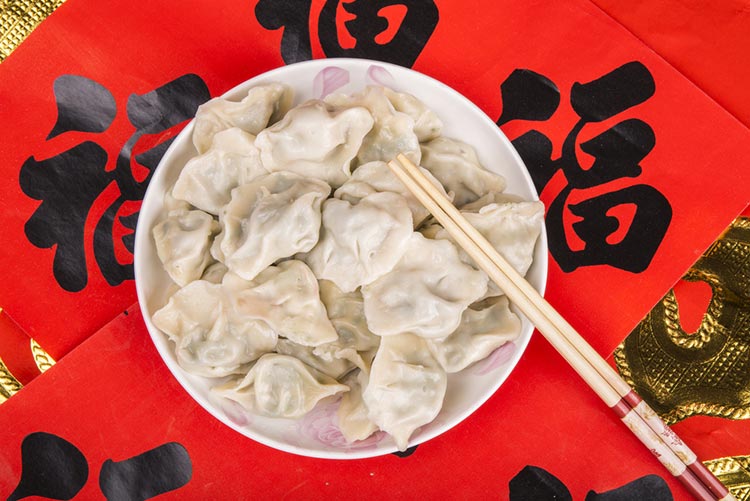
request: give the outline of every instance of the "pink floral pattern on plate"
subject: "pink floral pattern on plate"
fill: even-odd
[[[495,350],[488,356],[484,359],[478,362],[468,369],[467,372],[477,375],[485,375],[510,361],[516,350],[517,346],[512,342],[508,342]]]
[[[338,89],[349,83],[350,79],[350,75],[349,71],[336,66],[329,66],[321,70],[313,79],[313,95],[318,99],[322,99]]]
[[[239,426],[246,426],[251,424],[252,420],[250,416],[239,403],[226,398],[222,399],[220,406],[222,410],[228,419]]]
[[[366,439],[349,444],[341,432],[338,423],[337,411],[342,399],[337,399],[330,399],[319,402],[317,406],[300,419],[298,423],[298,430],[300,434],[313,439],[329,447],[341,449],[362,449],[375,448],[380,441],[387,435],[379,430]]]
[[[349,71],[337,66],[327,66],[317,73],[313,79],[312,86],[312,94],[317,99],[322,99],[350,83],[351,76]],[[368,85],[378,85],[393,88],[395,85],[395,80],[392,74],[382,66],[378,65],[370,65],[365,75],[365,83]]]
[[[367,71],[366,79],[368,84],[373,84],[392,88],[395,84],[395,80],[391,73],[381,66],[377,65],[371,65]]]

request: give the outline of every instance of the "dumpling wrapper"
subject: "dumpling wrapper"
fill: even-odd
[[[356,156],[356,165],[360,165],[374,161],[391,161],[398,153],[403,153],[416,164],[420,164],[421,154],[418,137],[415,132],[415,120],[407,114],[397,111],[386,95],[383,87],[368,86],[363,92],[351,95],[337,94],[331,94],[325,98],[325,102],[337,109],[345,109],[358,106],[366,108],[371,114],[374,120],[373,126],[364,138]]]
[[[383,91],[385,95],[394,107],[396,111],[404,113],[410,116],[414,121],[414,131],[420,143],[429,141],[439,136],[442,130],[443,122],[434,111],[430,109],[421,101],[411,94],[398,92],[384,86]]]
[[[235,127],[220,132],[215,135],[210,148],[204,153],[189,160],[179,175],[172,192],[175,198],[187,201],[194,206],[217,216],[223,207],[231,200],[231,190],[268,173],[261,163],[259,150],[254,146],[255,136]]]
[[[405,250],[405,245],[413,231],[411,212],[404,198],[394,193],[385,192],[368,195],[356,204],[334,198],[324,201],[322,209],[322,226],[318,243],[308,254],[301,257],[310,267],[318,278],[332,281],[344,292],[350,292],[362,285],[370,283],[392,269]]]
[[[355,366],[352,362],[347,359],[330,356],[324,357],[319,356],[314,352],[321,347],[304,346],[293,342],[288,339],[283,338],[279,339],[275,349],[276,353],[290,356],[298,359],[307,365],[334,379],[338,379],[352,370]],[[326,346],[331,343],[327,343],[320,346]]]
[[[170,278],[180,286],[184,286],[191,282],[200,278],[205,270],[213,261],[209,250],[213,237],[219,232],[219,224],[208,214],[199,210],[174,210],[163,220],[153,227],[152,233],[157,250],[157,254]]]
[[[430,171],[442,184],[447,192],[454,192],[454,204],[460,207],[477,199],[490,192],[501,192],[505,189],[506,183],[503,177],[487,170],[481,165],[473,147],[460,141],[444,137],[439,137],[421,145],[422,157],[421,166]]]
[[[248,411],[271,417],[282,418],[300,418],[308,412],[322,399],[349,390],[348,386],[339,383],[335,380],[306,365],[294,357],[278,354],[266,354],[259,359],[245,377],[236,379],[223,385],[212,388],[214,392],[238,403]]]
[[[337,359],[347,360],[364,371],[368,371],[380,342],[380,337],[370,332],[365,319],[363,299],[360,290],[346,293],[342,291],[332,282],[325,280],[319,280],[319,289],[321,300],[326,308],[327,314],[338,334],[338,340],[314,347],[314,354],[319,358],[326,361]]]
[[[380,192],[389,192],[396,193],[404,197],[412,214],[413,225],[416,229],[430,214],[429,210],[424,207],[400,180],[396,176],[388,166],[386,162],[374,161],[359,166],[352,174],[351,178],[334,192],[334,197],[355,204],[368,195]],[[446,198],[451,199],[451,196],[447,194],[438,180],[427,170],[420,167],[419,169],[425,176]]]
[[[253,280],[249,282],[246,288],[235,286],[236,291],[232,296],[237,310],[248,317],[265,321],[281,336],[301,345],[308,346],[316,346],[338,340],[338,335],[326,313],[326,309],[320,299],[317,279],[309,268],[302,261],[288,260],[265,269]],[[229,286],[238,282],[237,277],[227,273],[223,283]]]
[[[363,391],[367,384],[369,378],[367,373],[363,371],[357,371],[347,376],[344,382],[351,390],[343,394],[340,404],[337,410],[337,416],[339,428],[342,434],[348,443],[366,439],[375,432],[378,431],[378,427],[369,417],[369,410],[363,399]]]
[[[248,364],[264,354],[273,350],[276,346],[277,338],[275,331],[262,320],[251,318],[237,311],[230,300],[231,293],[221,285],[202,280],[196,280],[176,292],[164,307],[154,313],[152,319],[155,326],[165,333],[176,345],[176,355],[178,363],[188,372],[196,375],[208,377],[219,377],[246,372]]]
[[[181,213],[189,211],[195,208],[189,203],[183,200],[177,199],[172,195],[171,191],[167,191],[163,198],[163,210],[167,215],[171,215],[175,213]]]
[[[289,111],[281,121],[258,134],[255,144],[259,148],[263,165],[270,172],[284,170],[325,181],[335,188],[344,183],[351,174],[351,161],[355,158],[365,136],[373,126],[373,118],[365,108],[353,107],[338,111],[332,111],[321,101],[311,101]]]
[[[414,431],[433,420],[438,414],[442,406],[447,386],[447,375],[427,348],[425,340],[412,334],[400,334],[383,338],[369,375],[369,380],[363,394],[363,400],[368,410],[368,418],[382,430],[390,434],[394,439],[399,450],[405,450]]]
[[[445,240],[429,240],[419,233],[412,233],[407,243],[405,252],[392,270],[370,284],[363,286],[364,310],[368,326],[373,333],[382,336],[391,336],[408,332],[427,338],[440,338],[449,335],[459,326],[462,313],[467,307],[485,294],[488,280],[486,274],[461,261],[456,246]]]
[[[509,193],[493,192],[489,192],[476,200],[459,207],[460,210],[466,212],[479,212],[480,209],[488,205],[495,203],[496,204],[524,202],[523,198],[517,195]]]
[[[463,312],[459,327],[446,338],[426,340],[428,348],[444,370],[449,373],[454,373],[462,370],[470,365],[487,357],[495,350],[507,342],[515,339],[520,335],[521,327],[521,320],[509,308],[509,304],[506,296],[492,297],[493,303],[481,309],[474,309],[474,305]]]
[[[215,262],[207,267],[203,273],[201,279],[209,282],[217,284],[221,284],[225,275],[228,271],[228,269],[223,263],[219,262]]]
[[[205,153],[211,146],[214,136],[219,132],[233,127],[237,127],[251,134],[256,135],[270,123],[274,123],[284,115],[292,104],[293,92],[288,86],[277,83],[270,83],[252,87],[248,92],[247,96],[238,102],[220,98],[214,98],[199,107],[196,113],[192,141],[199,154]]]
[[[330,192],[330,187],[322,181],[306,178],[290,172],[275,172],[233,189],[230,203],[222,210],[219,220],[222,230],[215,240],[211,250],[212,255],[222,262],[233,272],[249,281],[270,265],[280,259],[311,250],[318,241],[321,222],[321,204]]]

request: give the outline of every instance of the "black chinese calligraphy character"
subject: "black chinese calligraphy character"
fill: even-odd
[[[50,139],[67,131],[96,132],[104,132],[112,123],[116,114],[116,105],[114,97],[105,87],[95,81],[76,75],[62,75],[56,79],[53,85],[57,108],[58,108],[57,121],[46,139]],[[82,110],[81,103],[88,102],[88,107]]]
[[[62,288],[69,291],[80,291],[88,281],[84,242],[84,227],[91,206],[111,181],[111,174],[106,172],[107,152],[94,142],[86,141],[54,157],[39,161],[32,157],[26,160],[21,169],[19,179],[20,186],[27,196],[43,202],[25,224],[25,233],[30,242],[40,248],[56,247],[53,263],[54,276]]]
[[[129,121],[136,129],[119,152],[114,169],[107,170],[109,160],[107,152],[98,143],[88,140],[50,158],[39,160],[32,156],[25,161],[19,172],[19,184],[25,195],[42,202],[26,223],[24,232],[31,243],[41,249],[56,246],[53,264],[54,277],[63,289],[73,292],[81,291],[88,282],[88,276],[84,237],[86,222],[92,207],[106,189],[114,183],[119,194],[96,223],[93,236],[94,257],[99,270],[110,285],[117,285],[133,277],[132,263],[120,263],[115,252],[114,229],[117,220],[127,230],[135,230],[138,212],[117,217],[125,203],[141,201],[153,171],[172,140],[163,141],[139,154],[132,155],[137,143],[143,136],[161,134],[194,116],[198,106],[210,97],[205,83],[197,75],[187,74],[145,94],[129,96],[126,110]],[[64,75],[55,80],[54,89],[58,112],[57,121],[48,138],[72,131],[99,133],[107,131],[116,116],[116,105],[111,93],[101,85],[87,78],[73,75]],[[148,171],[146,178],[139,181],[133,173],[133,160]],[[122,236],[124,248],[133,253],[133,231]]]
[[[527,69],[516,69],[509,75],[501,85],[501,94],[503,98],[503,108],[501,116],[497,123],[501,125],[515,119],[540,121],[550,119],[560,104],[560,94],[556,84],[544,76]]]
[[[132,263],[122,264],[117,261],[112,236],[116,215],[125,202],[142,200],[151,177],[159,161],[173,140],[169,139],[136,156],[135,161],[150,171],[145,179],[139,182],[134,178],[131,164],[133,148],[143,135],[162,133],[194,116],[198,106],[209,98],[208,89],[200,77],[188,74],[174,80],[148,93],[141,95],[134,94],[129,97],[127,104],[127,113],[130,123],[137,128],[119,153],[113,173],[113,178],[119,189],[120,197],[109,206],[97,225],[94,234],[94,252],[97,263],[109,285],[117,285],[133,277]],[[121,218],[120,222],[134,230],[135,226],[136,218]],[[126,243],[132,253],[132,236]]]
[[[89,469],[87,459],[80,450],[68,441],[54,434],[43,432],[35,432],[26,436],[21,445],[22,472],[19,483],[7,499],[11,501],[17,501],[30,496],[36,496],[59,500],[73,499],[85,485],[88,479]],[[143,501],[183,487],[191,480],[193,471],[191,459],[185,447],[176,442],[168,442],[138,455],[118,462],[106,460],[100,469],[99,486],[107,501]]]
[[[573,500],[570,492],[566,486],[556,477],[542,468],[529,465],[523,468],[509,483],[509,501],[548,501],[556,500],[560,501]],[[618,501],[648,499],[654,501],[673,501],[673,496],[666,482],[660,477],[656,475],[646,475],[624,485],[606,492],[598,493],[592,490],[587,493],[584,501]]]
[[[608,265],[636,273],[647,269],[663,239],[672,217],[671,205],[661,192],[651,186],[639,184],[595,196],[574,205],[568,202],[574,190],[585,190],[626,178],[637,178],[642,172],[641,162],[655,146],[655,135],[651,127],[642,120],[632,118],[621,121],[589,140],[579,144],[579,136],[586,125],[607,120],[648,100],[655,93],[655,83],[648,69],[639,62],[630,62],[591,82],[573,84],[570,93],[570,104],[579,118],[564,140],[560,157],[552,159],[553,142],[543,134],[532,129],[512,141],[529,169],[537,191],[541,193],[555,174],[562,171],[567,184],[549,205],[546,221],[549,234],[550,251],[564,272],[570,272],[582,266]],[[541,121],[549,119],[559,107],[560,91],[549,78],[529,70],[515,70],[501,85],[503,111],[497,123],[501,126],[513,120]],[[623,238],[612,242],[612,236],[623,224],[611,211],[621,207],[634,207],[633,216]],[[572,224],[572,229],[585,245],[583,249],[573,249],[568,240],[563,219],[566,210],[582,219]],[[595,159],[587,169],[580,165],[576,152],[577,148]]]
[[[187,451],[180,443],[170,442],[123,461],[115,462],[107,459],[102,466],[99,479],[99,486],[108,501],[124,501],[145,500],[181,488],[189,482],[192,476],[192,464]]]
[[[36,496],[61,500],[68,500],[73,498],[84,486],[88,478],[89,468],[85,457],[76,446],[64,439],[53,434],[42,432],[35,432],[26,436],[22,442],[21,447],[22,473],[17,486],[6,500],[15,501],[31,496]]]
[[[348,3],[337,0],[326,0],[317,22],[319,40],[326,57],[348,57],[373,59],[411,67],[414,63],[437,26],[439,12],[434,0],[354,0]],[[260,0],[255,9],[255,15],[261,25],[270,30],[283,29],[281,48],[282,59],[288,64],[312,58],[312,46],[309,26],[311,10],[311,0],[296,0],[284,2],[269,0]],[[340,3],[344,10],[355,18],[344,22],[344,26],[354,40],[354,47],[344,47],[339,39],[336,13]],[[407,11],[398,24],[395,15],[389,17],[385,14],[389,8],[396,6],[404,7]],[[379,39],[392,26],[397,26],[389,40]]]
[[[271,0],[260,0],[257,4],[255,10],[256,18],[263,27],[269,30],[275,30],[283,28],[283,32],[280,47],[282,58],[286,64],[290,64],[312,59],[312,52],[309,25],[309,20],[311,5],[311,0],[300,0],[279,2]]]

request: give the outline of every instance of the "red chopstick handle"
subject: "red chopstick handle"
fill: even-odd
[[[632,390],[622,399],[638,413],[655,433],[662,439],[700,480],[704,483],[717,499],[734,499],[726,487],[708,468],[699,461],[696,455],[679,437],[637,393]]]
[[[648,422],[637,412],[627,399],[624,397],[611,408],[620,419],[666,468],[670,473],[680,481],[693,496],[703,501],[715,501],[717,498],[686,464],[652,428]]]

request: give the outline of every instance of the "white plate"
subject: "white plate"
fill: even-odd
[[[363,458],[391,453],[397,450],[392,438],[381,432],[364,441],[347,446],[335,423],[336,401],[324,401],[301,420],[274,419],[248,415],[228,400],[219,400],[209,391],[211,380],[187,374],[177,363],[173,346],[151,321],[152,314],[164,305],[175,288],[159,261],[150,231],[163,215],[163,195],[172,186],[186,161],[197,154],[191,140],[193,125],[192,121],[177,137],[163,157],[151,180],[140,211],[135,240],[135,275],[138,298],[147,328],[159,353],[174,376],[191,396],[212,415],[242,435],[277,449],[306,456],[337,459]],[[507,181],[507,192],[517,194],[528,200],[538,199],[533,183],[520,157],[493,121],[467,99],[444,84],[412,70],[386,63],[357,59],[329,59],[298,63],[264,73],[237,86],[222,97],[240,101],[250,87],[263,83],[284,82],[295,90],[295,105],[308,99],[321,97],[324,79],[348,79],[348,83],[335,92],[355,93],[369,84],[386,84],[396,90],[413,94],[438,114],[444,122],[443,135],[459,139],[473,146],[484,166],[503,175]],[[448,430],[466,418],[498,390],[519,360],[533,332],[533,326],[524,317],[521,336],[482,361],[456,374],[449,375],[445,403],[437,419],[413,433],[409,446],[424,442]],[[540,293],[544,292],[547,273],[547,235],[543,230],[535,250],[534,262],[526,278]]]

